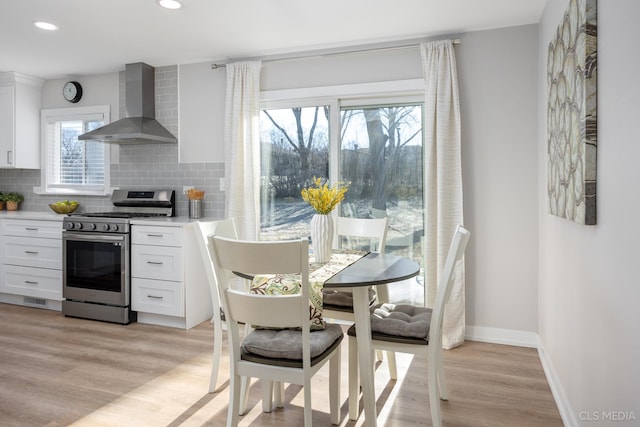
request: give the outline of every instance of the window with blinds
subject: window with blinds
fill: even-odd
[[[42,110],[43,143],[42,182],[45,193],[90,194],[105,194],[109,192],[108,179],[108,146],[102,142],[94,141],[79,141],[77,136],[102,126],[108,122],[109,116],[108,106],[72,109]]]

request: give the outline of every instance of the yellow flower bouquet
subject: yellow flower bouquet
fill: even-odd
[[[301,190],[302,199],[310,204],[318,214],[326,215],[330,213],[335,207],[339,203],[343,200],[348,189],[350,183],[337,183],[330,187],[326,180],[323,185],[323,179],[314,177],[312,185]]]

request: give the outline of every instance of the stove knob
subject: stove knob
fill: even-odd
[[[71,222],[69,222],[64,224],[66,229],[71,230],[74,228],[74,224]]]
[[[96,224],[94,223],[90,223],[86,225],[89,230],[95,230],[96,228]]]
[[[111,230],[115,232],[119,231],[118,230],[118,225],[116,224],[112,224],[111,226]]]
[[[83,227],[82,223],[74,223],[74,227],[72,228],[79,230],[83,228]]]
[[[103,224],[102,227],[102,231],[109,231],[110,226],[108,225],[110,224]]]

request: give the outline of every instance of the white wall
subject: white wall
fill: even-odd
[[[546,61],[548,45],[568,4],[567,0],[548,1],[540,24],[539,53],[539,126],[538,159],[539,233],[539,331],[542,358],[567,425],[627,425],[640,423],[640,371],[637,366],[640,356],[639,328],[640,322],[640,279],[638,275],[638,242],[640,235],[636,218],[640,208],[637,186],[640,181],[638,127],[640,88],[637,82],[640,59],[636,52],[640,33],[637,18],[640,14],[640,3],[635,0],[616,0],[600,1],[598,5],[598,91],[597,226],[583,226],[548,214],[546,202]],[[629,423],[604,418],[608,416],[625,418]]]
[[[42,109],[77,107],[100,105],[110,105],[112,121],[117,119],[119,110],[119,80],[118,73],[113,73],[89,76],[81,76],[74,78],[59,79],[46,81],[43,86],[42,91]],[[62,93],[62,88],[65,82],[71,80],[77,80],[83,87],[83,95],[80,101],[74,104],[70,103],[63,98]]]
[[[466,332],[473,338],[514,344],[535,345],[537,325],[537,209],[536,152],[537,130],[535,118],[537,114],[537,25],[503,29],[470,33],[461,37],[462,43],[456,48],[459,74],[462,123],[465,221],[472,233],[466,258],[467,276],[467,324],[473,326]]]
[[[179,145],[180,163],[224,162],[223,138],[224,134],[224,117],[226,73],[225,69],[211,70],[211,63],[199,63],[179,66],[179,92],[180,126]]]

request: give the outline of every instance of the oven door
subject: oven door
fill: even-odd
[[[130,305],[130,275],[129,234],[115,234],[63,231],[63,297],[68,300],[87,302],[125,307]]]

